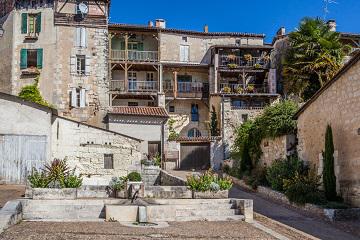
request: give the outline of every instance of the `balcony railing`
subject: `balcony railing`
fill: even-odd
[[[269,93],[269,91],[268,86],[267,86],[263,84],[250,84],[244,87],[243,84],[233,84],[224,83],[220,84],[220,89],[221,93],[228,94],[245,94],[264,93]]]
[[[236,69],[240,67],[252,67],[261,69],[264,68],[268,68],[269,66],[269,60],[263,57],[248,57],[250,58],[241,57],[233,55],[220,55],[219,58],[219,64],[221,67],[225,67],[231,69]]]
[[[177,90],[176,94],[178,97],[189,98],[200,98],[207,97],[209,93],[209,85],[204,83],[198,82],[181,82],[177,83]],[[164,84],[164,90],[167,96],[173,96],[174,92],[174,87],[173,83],[169,81],[165,81]]]
[[[127,60],[131,61],[148,62],[157,62],[158,60],[158,52],[156,51],[139,51],[129,50],[126,58],[126,51],[124,50],[112,50],[111,53],[111,59],[116,60]]]
[[[110,90],[112,91],[127,92],[157,92],[158,90],[158,83],[155,81],[129,81],[128,83],[128,87],[126,90],[125,85],[125,81],[123,80],[111,80],[110,85]]]

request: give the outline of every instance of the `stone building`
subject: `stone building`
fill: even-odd
[[[320,175],[323,169],[322,154],[325,147],[325,133],[327,125],[331,125],[333,133],[335,152],[335,172],[337,179],[337,190],[345,200],[355,206],[360,207],[360,177],[359,173],[360,169],[359,147],[360,141],[360,117],[359,113],[360,109],[360,53],[357,53],[342,69],[335,77],[321,88],[296,114],[298,131],[298,149],[299,157],[313,165],[315,165]]]
[[[144,142],[139,139],[72,120],[59,116],[56,110],[34,103],[28,102],[23,100],[18,97],[0,92],[0,178],[7,183],[20,184],[26,183],[27,177],[33,168],[41,169],[55,158],[61,159],[65,159],[71,168],[77,168],[75,173],[82,176],[84,185],[108,185],[113,176],[123,176],[132,171],[140,171],[143,157],[144,147]]]
[[[159,149],[165,155],[165,159],[172,158],[178,159],[174,166],[182,168],[206,168],[220,162],[212,157],[223,159],[229,157],[235,128],[240,124],[261,112],[264,106],[273,102],[279,96],[276,92],[276,71],[270,68],[270,54],[272,47],[264,43],[264,34],[242,33],[210,32],[207,25],[202,32],[183,30],[167,28],[165,20],[157,19],[154,24],[150,21],[148,25],[109,24],[110,44],[109,72],[110,82],[110,96],[112,109],[109,114],[109,118],[120,108],[129,112],[122,111],[115,116],[122,121],[129,117],[145,119],[144,116],[131,114],[137,108],[142,112],[155,107],[161,109],[165,108],[168,113],[170,120],[164,129],[163,144]],[[214,106],[216,112],[223,141],[212,137],[209,130],[210,114]],[[109,124],[109,129],[115,129],[116,123]],[[127,132],[126,128],[117,127],[118,131]],[[145,135],[152,131],[143,131]],[[153,120],[150,114],[148,121]],[[212,146],[217,151],[211,151]]]
[[[103,121],[109,104],[108,95],[108,73],[107,69],[108,51],[108,33],[107,28],[108,24],[109,0],[94,1],[38,0],[33,1],[23,0],[6,1],[7,5],[0,4],[0,12],[2,16],[0,23],[0,28],[4,31],[0,39],[0,55],[10,57],[1,59],[0,70],[0,91],[17,96],[23,87],[34,83],[34,79],[38,79],[38,85],[41,93],[45,100],[57,108],[60,115],[99,126],[104,126]]]

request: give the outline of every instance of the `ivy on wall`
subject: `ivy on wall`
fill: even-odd
[[[40,104],[44,106],[50,107],[54,107],[48,103],[48,102],[44,100],[38,88],[39,77],[38,75],[35,79],[35,83],[31,85],[25,86],[22,88],[19,94],[19,97],[27,101],[28,101]]]

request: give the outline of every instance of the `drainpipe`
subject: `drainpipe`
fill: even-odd
[[[167,119],[163,121],[162,120],[161,129],[161,169],[163,169],[164,161],[164,154],[165,138],[165,125],[167,121]]]
[[[225,136],[224,131],[224,124],[225,126],[224,121],[224,97],[225,96],[221,95],[221,123],[222,121],[221,126],[222,129],[221,133],[222,137],[223,153],[223,160],[227,159],[226,158],[226,152],[225,143],[224,134]]]

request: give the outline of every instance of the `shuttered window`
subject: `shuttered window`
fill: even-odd
[[[104,169],[114,169],[113,154],[104,154]]]
[[[189,62],[189,46],[187,45],[180,45],[180,61],[183,62]]]
[[[23,69],[34,67],[35,68],[42,69],[43,65],[43,49],[21,49],[20,54],[20,68]]]
[[[77,29],[76,27],[76,46],[78,47],[85,48],[87,45],[87,35],[86,28],[82,27],[78,27]]]
[[[29,35],[33,34],[37,34],[41,32],[41,24],[42,22],[41,13],[31,14],[26,13],[22,13],[21,16],[21,33],[24,34],[29,34]]]
[[[86,89],[82,88],[72,88],[70,91],[70,106],[74,108],[82,108],[86,107]]]
[[[85,75],[85,63],[86,59],[85,55],[77,55],[76,60],[76,70],[78,75]]]

